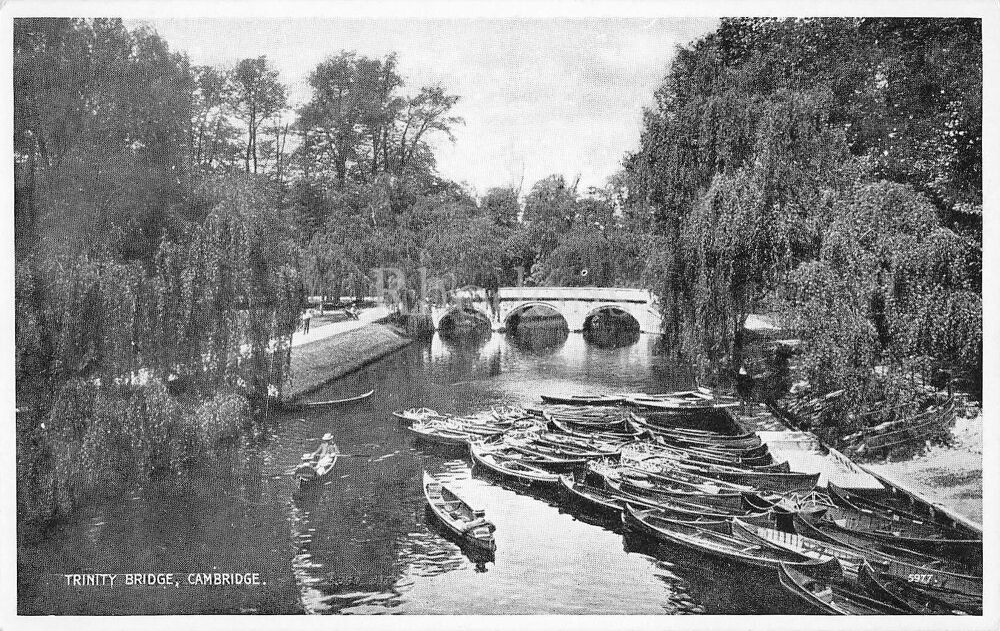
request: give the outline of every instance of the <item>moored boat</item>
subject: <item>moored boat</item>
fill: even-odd
[[[906,579],[879,571],[868,563],[863,563],[859,571],[859,584],[868,591],[882,600],[917,615],[982,615],[982,599],[955,591],[935,587],[923,584],[920,576],[916,575]]]
[[[748,545],[745,541],[717,532],[679,524],[654,523],[647,518],[648,514],[626,504],[622,514],[625,527],[645,534],[658,540],[670,543],[704,554],[748,565],[764,568],[777,569],[782,562],[793,564],[816,564],[816,562],[796,553],[778,550],[765,546]]]
[[[555,485],[559,484],[559,475],[517,460],[510,460],[496,454],[486,445],[482,442],[469,442],[470,453],[474,462],[495,473],[524,483],[531,484]]]
[[[392,413],[396,418],[407,423],[419,422],[435,420],[441,421],[450,419],[450,416],[440,414],[436,411],[429,408],[422,407],[420,408],[411,408],[400,411],[396,411]]]
[[[860,593],[835,577],[824,568],[819,571],[813,568],[780,563],[779,582],[792,594],[796,595],[820,613],[840,615],[900,615],[908,612]]]
[[[288,403],[283,404],[282,407],[288,410],[298,410],[346,404],[362,401],[370,397],[375,393],[373,389],[359,395],[338,399],[319,401]]]
[[[611,405],[618,405],[624,402],[624,398],[619,396],[595,394],[577,395],[542,394],[541,398],[544,402],[548,403],[568,405],[600,405],[604,406]]]
[[[485,518],[485,511],[473,508],[466,502],[456,495],[442,483],[425,471],[423,475],[423,484],[425,497],[433,513],[446,528],[457,536],[463,542],[476,548],[492,552],[496,549],[493,533],[495,529],[494,524]]]
[[[488,434],[482,434],[457,428],[446,423],[418,422],[406,427],[407,431],[424,440],[440,444],[455,446],[463,446],[471,441],[498,435],[499,431]]]
[[[826,541],[859,551],[867,557],[885,563],[881,571],[904,578],[919,577],[922,583],[982,598],[983,577],[970,574],[963,565],[943,559],[856,536],[853,532],[846,530],[831,530],[823,524],[823,519],[810,520],[805,518],[800,514],[792,514],[792,523],[796,532],[814,539]]]

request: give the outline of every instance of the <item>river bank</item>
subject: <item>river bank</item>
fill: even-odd
[[[324,385],[359,369],[415,341],[393,325],[369,323],[316,340],[295,345],[291,350],[290,381],[284,396],[285,400],[291,402],[316,390]]]
[[[872,463],[865,465],[874,472],[891,480],[903,482],[911,490],[933,503],[941,505],[978,524],[982,524],[983,494],[983,417],[981,413],[973,418],[959,417],[950,430],[948,444],[931,446],[923,453],[909,460]]]

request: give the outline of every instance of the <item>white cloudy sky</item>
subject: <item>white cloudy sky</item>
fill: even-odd
[[[643,106],[652,104],[652,94],[663,78],[676,46],[686,44],[716,27],[716,18],[644,18],[618,19],[404,19],[146,19],[176,50],[187,51],[193,63],[230,66],[243,57],[267,55],[288,85],[293,104],[308,100],[306,77],[319,61],[342,50],[354,50],[373,57],[396,51],[408,91],[435,82],[462,97],[455,111],[466,123],[455,130],[456,143],[438,142],[438,164],[441,175],[470,185],[482,195],[490,186],[517,184],[523,176],[526,188],[547,174],[581,175],[581,186],[601,185],[619,166],[624,153],[637,147]]]

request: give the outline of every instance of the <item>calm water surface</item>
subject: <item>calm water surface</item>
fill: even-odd
[[[692,380],[667,355],[655,353],[655,338],[642,334],[620,348],[602,348],[577,335],[540,328],[514,337],[496,334],[477,342],[452,343],[439,338],[414,344],[312,394],[313,401],[342,397],[375,388],[375,396],[359,404],[285,415],[275,420],[275,433],[260,447],[236,454],[240,464],[236,475],[195,477],[184,492],[149,489],[139,497],[106,499],[40,541],[20,542],[18,580],[20,613],[296,613],[521,613],[526,614],[801,613],[796,602],[784,594],[772,575],[732,566],[622,532],[620,524],[582,512],[555,493],[542,493],[512,486],[472,466],[467,452],[421,442],[408,434],[390,412],[420,406],[461,414],[487,409],[496,404],[533,404],[542,392],[659,391],[689,388]],[[424,470],[439,477],[496,523],[496,555],[490,560],[468,555],[443,532],[426,509],[420,481]],[[260,571],[264,585],[249,588],[188,586],[78,589],[62,585],[62,573],[83,572],[176,572],[183,580],[189,572]],[[298,495],[289,473],[329,430],[344,453],[330,482]]]
[[[606,349],[586,342],[582,335],[541,330],[516,338],[496,334],[480,344],[447,342],[436,336],[431,343],[414,345],[310,397],[319,400],[375,387],[376,396],[352,408],[287,417],[279,432],[277,461],[292,467],[324,431],[332,431],[343,452],[359,455],[340,460],[336,477],[321,489],[293,497],[288,483],[290,526],[298,551],[292,562],[305,609],[316,613],[500,613],[611,614],[796,612],[795,607],[766,576],[747,581],[746,569],[708,563],[706,559],[622,533],[620,524],[581,512],[556,493],[530,491],[473,468],[466,452],[423,442],[406,433],[390,411],[419,405],[458,414],[483,410],[497,404],[538,403],[540,393],[558,391],[657,391],[690,387],[690,379],[666,356],[654,353],[655,339],[644,335],[624,348]],[[468,555],[443,532],[425,506],[420,480],[424,469],[442,479],[471,504],[484,508],[497,527],[495,559],[485,560]]]

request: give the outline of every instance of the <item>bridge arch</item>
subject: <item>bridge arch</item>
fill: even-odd
[[[492,328],[492,320],[488,314],[472,305],[456,305],[448,308],[443,311],[436,320],[435,327],[440,330],[451,328]]]
[[[626,324],[629,329],[641,330],[642,325],[640,319],[628,306],[617,303],[604,304],[592,309],[583,317],[582,330],[586,331],[595,324],[595,320],[601,316],[606,316],[612,318],[622,318],[627,320]]]
[[[501,314],[503,329],[508,332],[514,332],[517,328],[521,316],[530,309],[535,308],[543,308],[560,316],[568,328],[570,328],[570,324],[565,314],[556,306],[550,303],[541,301],[526,301],[510,305],[506,305]]]

